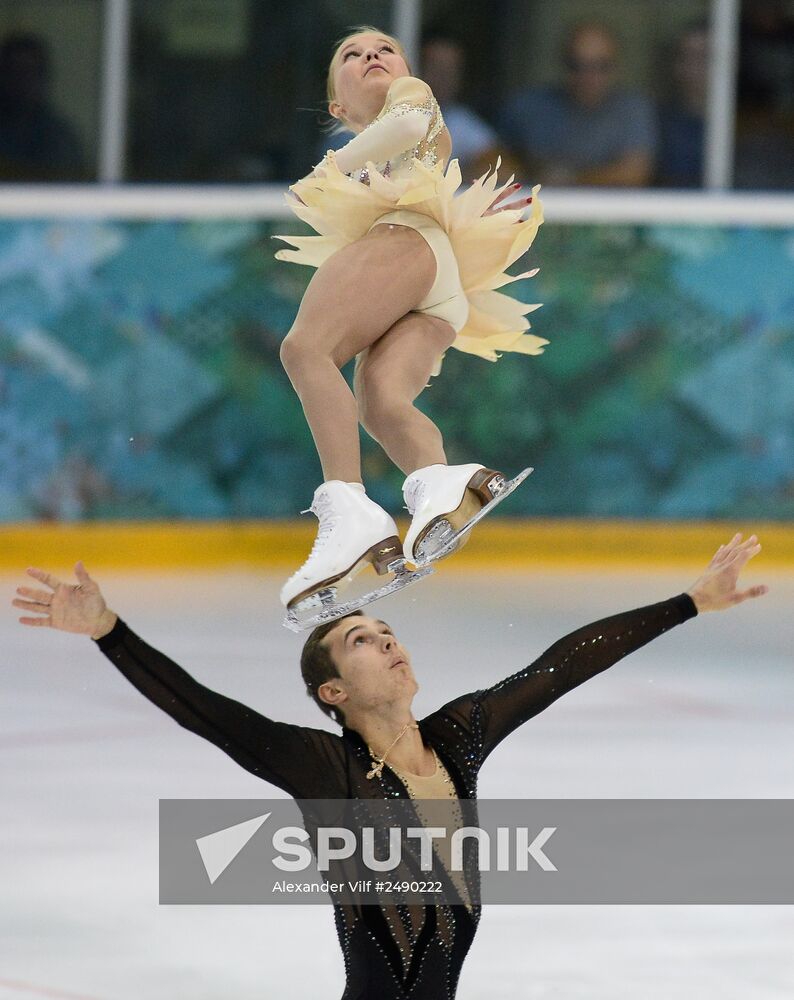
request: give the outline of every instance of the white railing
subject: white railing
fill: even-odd
[[[48,185],[0,185],[0,218],[108,218],[153,219],[206,218],[227,219],[281,219],[294,218],[284,199],[285,188],[278,185],[246,186]],[[794,194],[651,191],[626,191],[591,189],[549,189],[542,192],[546,218],[549,223],[599,223],[744,226],[757,227],[794,228]]]

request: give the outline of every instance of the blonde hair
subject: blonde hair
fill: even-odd
[[[343,47],[353,38],[362,34],[375,34],[388,41],[403,58],[411,74],[412,72],[406,51],[398,39],[391,35],[381,31],[372,25],[360,25],[350,31],[336,43],[329,67],[327,79],[327,99],[329,104],[336,99],[334,80],[334,72],[338,55]]]

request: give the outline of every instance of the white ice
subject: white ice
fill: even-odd
[[[1,663],[0,1000],[272,1000],[332,1000],[342,994],[343,974],[330,908],[315,906],[168,907],[158,905],[157,826],[159,798],[256,798],[280,795],[199,738],[183,730],[134,691],[87,638],[20,626],[6,601],[0,616]],[[482,771],[482,797],[791,797],[794,790],[794,614],[794,575],[764,572],[760,558],[747,577],[768,582],[772,592],[764,599],[688,622],[568,695],[503,743]],[[460,982],[459,1000],[524,997],[560,1000],[763,1000],[794,996],[794,908],[786,906],[502,906],[487,907]],[[425,714],[456,694],[492,683],[521,667],[562,634],[599,617],[679,593],[691,582],[692,572],[617,571],[463,574],[441,568],[433,578],[375,607],[410,650],[421,686],[416,715]],[[140,633],[206,683],[278,719],[331,727],[302,691],[297,664],[301,639],[280,628],[279,578],[253,573],[118,574],[96,573],[110,604]],[[10,599],[23,576],[0,575],[0,595]]]

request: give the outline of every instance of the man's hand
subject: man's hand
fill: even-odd
[[[694,602],[699,613],[720,610],[736,605],[750,598],[760,597],[768,592],[768,587],[764,585],[757,585],[740,592],[736,588],[737,580],[740,572],[746,563],[761,551],[761,546],[756,536],[752,535],[743,542],[741,534],[736,534],[727,545],[720,546],[706,570],[687,592]]]
[[[12,601],[13,606],[29,612],[36,612],[38,617],[20,617],[20,624],[31,626],[45,626],[79,634],[85,634],[97,639],[109,633],[115,624],[117,616],[108,609],[97,584],[91,579],[82,562],[78,562],[75,567],[75,574],[79,582],[75,585],[63,583],[49,573],[35,568],[28,568],[27,573],[50,589],[42,590],[25,587],[17,587],[17,594],[22,595]]]

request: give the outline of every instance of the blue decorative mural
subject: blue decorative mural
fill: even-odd
[[[0,221],[0,521],[111,519],[286,517],[306,507],[321,475],[302,413],[277,356],[312,271],[273,260],[272,223],[161,221]],[[510,287],[520,299],[545,303],[533,317],[533,331],[552,342],[541,357],[506,356],[495,365],[450,351],[441,374],[420,402],[444,430],[450,462],[479,461],[509,472],[531,463],[537,472],[509,504],[511,514],[683,519],[721,517],[788,519],[794,516],[794,230],[545,224],[531,255],[541,274]],[[365,476],[371,496],[399,510],[402,476],[363,434]]]

